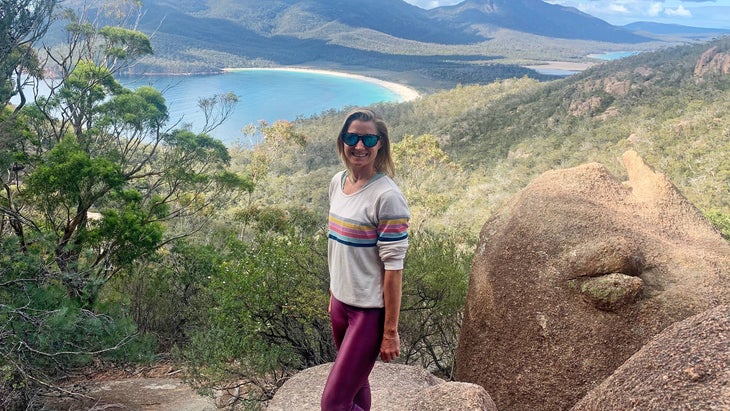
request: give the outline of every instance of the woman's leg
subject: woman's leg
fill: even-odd
[[[373,367],[378,355],[382,338],[382,332],[384,313],[382,309],[363,309],[349,306],[340,302],[333,298],[331,313],[331,318],[335,343],[338,349],[338,353],[325,385],[321,405],[323,411],[334,411],[369,410],[371,404],[368,377]]]

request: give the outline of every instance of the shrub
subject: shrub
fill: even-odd
[[[402,347],[402,361],[409,364],[417,364],[447,379],[453,379],[454,359],[467,291],[470,266],[473,253],[467,250],[456,235],[420,231],[411,235],[411,242],[404,271],[402,308],[400,324]]]

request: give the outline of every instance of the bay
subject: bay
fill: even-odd
[[[380,102],[394,102],[403,101],[403,96],[379,83],[356,77],[310,71],[261,69],[248,69],[211,75],[122,77],[118,79],[124,86],[132,89],[148,84],[162,92],[166,100],[171,121],[180,120],[184,123],[190,123],[193,131],[200,130],[204,124],[204,116],[198,105],[199,100],[231,92],[238,96],[239,101],[229,119],[209,134],[227,144],[241,144],[247,146],[257,143],[250,140],[251,136],[244,136],[241,130],[247,125],[265,121],[270,124],[278,120],[293,120],[318,114],[331,109],[340,109],[352,106],[365,106]]]
[[[609,61],[623,58],[632,56],[641,53],[637,51],[622,51],[618,52],[610,52],[591,54],[586,57],[592,58]]]

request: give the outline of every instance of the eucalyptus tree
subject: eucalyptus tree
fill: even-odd
[[[4,144],[0,153],[0,169],[6,170],[0,177],[0,395],[2,408],[27,407],[38,387],[53,387],[55,379],[95,355],[139,351],[142,340],[134,338],[134,326],[118,308],[101,309],[99,294],[106,283],[138,262],[165,253],[166,247],[204,227],[216,210],[241,192],[252,189],[252,183],[226,170],[230,158],[226,146],[205,133],[178,127],[169,115],[163,94],[149,86],[128,90],[114,78],[137,58],[152,53],[149,37],[127,25],[130,16],[141,9],[138,1],[102,2],[113,9],[62,10],[67,23],[65,44],[43,47],[37,72],[25,72],[36,81],[42,81],[38,73],[48,73],[47,93],[32,95],[32,102],[11,110],[6,101],[2,110]],[[236,96],[224,94],[200,101],[206,116],[228,115]],[[223,110],[215,112],[214,104],[222,104]],[[208,124],[217,124],[221,118],[211,118]],[[16,44],[15,51],[32,44]]]
[[[22,92],[23,78],[22,73],[27,72],[37,76],[41,74],[38,70],[38,61],[32,45],[39,41],[46,32],[52,20],[52,14],[57,2],[56,0],[1,0],[0,5],[0,103],[4,107],[13,95],[21,93],[21,106],[24,102],[24,96]]]

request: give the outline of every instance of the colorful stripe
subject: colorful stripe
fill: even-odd
[[[356,247],[372,247],[376,246],[378,238],[376,227],[360,224],[340,218],[330,213],[329,218],[329,233],[328,237],[343,244]]]
[[[408,222],[408,218],[401,218],[381,220],[377,227],[366,225],[340,218],[330,213],[328,222],[329,230],[328,238],[349,246],[360,247],[372,247],[376,246],[378,241],[391,242],[407,239]]]
[[[408,230],[408,218],[398,218],[396,219],[385,219],[380,221],[377,229],[379,234],[378,241],[399,241],[408,238],[407,230]]]

